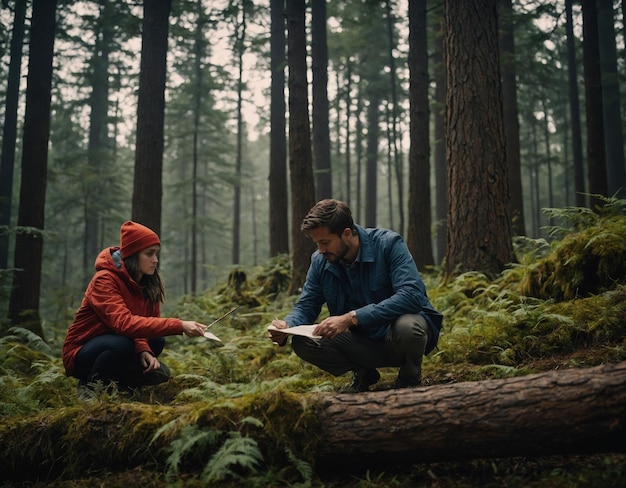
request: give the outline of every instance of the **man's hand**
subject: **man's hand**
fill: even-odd
[[[280,346],[284,346],[287,342],[288,338],[288,335],[284,333],[272,330],[269,330],[269,336],[272,342]],[[288,328],[288,324],[282,320],[274,319],[271,324],[278,329],[284,329]]]
[[[331,339],[348,330],[352,322],[350,314],[346,312],[346,314],[336,316],[332,316],[327,318],[318,324],[318,326],[314,329],[313,334],[316,335]]]
[[[144,374],[154,371],[158,370],[160,367],[160,363],[158,359],[153,355],[147,351],[142,351],[139,358],[141,364],[144,369]]]
[[[205,331],[207,330],[207,326],[203,324],[193,321],[183,321],[182,323],[183,333],[190,337],[194,337],[203,336]]]

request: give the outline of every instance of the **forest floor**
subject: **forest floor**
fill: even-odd
[[[265,451],[261,437],[278,426],[264,425],[240,406],[277,398],[306,402],[307,395],[331,395],[351,381],[347,376],[335,378],[301,361],[288,346],[280,349],[268,341],[266,328],[274,316],[284,316],[296,299],[285,294],[289,278],[288,258],[281,257],[253,270],[238,270],[224,283],[198,297],[180,300],[167,315],[193,316],[207,324],[234,305],[240,306],[235,314],[211,329],[224,342],[220,345],[171,337],[162,358],[175,374],[167,384],[146,388],[132,398],[103,389],[86,402],[77,395],[75,380],[64,376],[59,352],[61,344],[48,344],[24,330],[13,329],[13,335],[0,339],[0,487],[40,488],[127,487],[275,487],[367,488],[400,487],[459,488],[471,487],[502,488],[626,488],[626,440],[623,452],[468,460],[459,462],[423,462],[416,458],[413,464],[360,471],[325,472],[315,469],[315,454],[296,450],[287,431],[278,441],[287,454],[281,463]],[[621,362],[626,359],[626,217],[610,215],[572,228],[560,242],[525,244],[518,263],[496,277],[467,272],[444,284],[437,269],[423,271],[432,303],[446,317],[438,348],[424,359],[423,386],[517,377],[535,373]],[[391,389],[397,371],[384,367],[375,390]],[[232,427],[211,424],[213,412],[230,411]],[[243,434],[243,424],[263,431],[258,440]]]

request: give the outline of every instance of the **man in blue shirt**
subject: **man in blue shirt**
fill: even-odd
[[[385,229],[366,229],[354,224],[350,209],[344,202],[327,198],[317,203],[302,221],[301,229],[317,246],[317,251],[313,254],[302,293],[292,311],[282,320],[275,320],[272,325],[278,329],[313,323],[317,320],[323,305],[327,305],[330,316],[319,323],[313,333],[321,338],[315,339],[294,335],[292,341],[293,350],[303,359],[336,376],[353,370],[354,380],[348,391],[359,392],[366,391],[381,378],[376,368],[385,367],[400,367],[394,388],[417,386],[421,383],[422,358],[436,346],[443,318],[431,305],[415,263],[402,237],[395,232]],[[288,335],[277,330],[270,330],[270,338],[280,345],[286,344]]]

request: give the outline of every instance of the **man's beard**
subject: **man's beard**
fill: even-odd
[[[344,258],[347,253],[349,249],[347,245],[342,241],[340,244],[340,248],[338,252],[336,253],[325,253],[324,256],[327,260],[328,261],[332,263],[338,262]]]

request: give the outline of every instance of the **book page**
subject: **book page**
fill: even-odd
[[[284,329],[278,329],[273,325],[269,325],[268,328],[269,331],[275,331],[280,332],[291,335],[298,335],[307,337],[312,338],[322,338],[318,335],[313,335],[313,331],[317,326],[317,324],[313,324],[311,325],[303,325],[291,327]]]
[[[207,331],[204,333],[204,337],[205,337],[208,339],[221,342],[221,338],[220,340],[218,337],[211,333]]]

